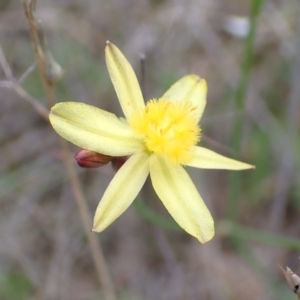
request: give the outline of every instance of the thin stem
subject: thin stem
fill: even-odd
[[[146,96],[146,55],[144,53],[140,53],[140,61],[141,75],[140,82],[142,93],[145,102]]]
[[[220,221],[216,223],[216,231],[217,235],[221,236],[230,237],[238,237],[241,241],[246,242],[258,242],[265,245],[269,245],[281,248],[285,248],[291,250],[300,251],[300,240],[295,238],[283,236],[284,235],[273,234],[263,230],[259,229],[255,229],[238,224],[238,225],[228,221]],[[138,199],[135,200],[134,203],[135,208],[138,212],[144,219],[157,226],[161,228],[175,232],[184,232],[182,228],[171,218],[163,216],[158,214]]]
[[[264,245],[268,245],[280,248],[283,248],[296,251],[300,251],[300,240],[292,237],[287,237],[282,235],[274,234],[264,231],[260,229],[255,229],[248,227],[235,224],[230,222],[224,221],[219,221],[217,224],[217,231],[219,235],[231,238],[235,238],[239,239],[240,243],[244,244],[246,242],[250,242],[248,243],[254,242],[259,243]]]
[[[183,231],[176,222],[172,219],[158,214],[154,211],[152,210],[139,199],[136,199],[133,204],[138,213],[146,220],[160,228],[173,231],[181,232]]]
[[[299,124],[298,118],[300,103],[299,101],[300,97],[300,87],[299,83],[300,73],[300,56],[296,54],[291,81],[291,92],[287,104],[286,117],[286,129],[287,143],[283,149],[280,158],[275,195],[271,215],[271,219],[270,224],[271,230],[275,232],[281,229],[285,212],[285,208],[287,204],[290,187],[293,181],[295,166],[294,167],[295,161],[294,157],[297,157],[298,153],[295,156],[294,143]],[[298,21],[297,30],[296,49],[300,49],[300,10],[298,7]]]
[[[39,114],[45,119],[48,120],[49,112],[47,108],[27,93],[19,84],[14,77],[11,69],[6,59],[1,46],[0,44],[0,65],[1,65],[5,75],[8,80],[9,80],[5,86],[5,87],[13,89],[16,93],[33,107],[37,112]]]
[[[96,235],[91,232],[90,228],[92,221],[81,186],[79,179],[70,158],[71,157],[69,147],[66,141],[60,138],[59,137],[60,144],[63,150],[65,166],[70,179],[76,202],[88,241],[97,273],[99,281],[103,288],[104,292],[104,296],[106,300],[115,300],[116,298],[111,278],[110,277],[108,268],[99,242],[96,237]],[[44,59],[44,55],[39,40],[38,33],[31,3],[25,0],[21,0],[29,27],[31,40],[33,45],[35,55],[39,71],[46,97],[50,106],[52,106],[56,103],[53,91],[53,85],[47,79],[46,67]]]
[[[252,67],[253,59],[253,51],[254,41],[256,30],[256,21],[261,9],[264,0],[252,0],[251,4],[250,17],[250,27],[245,46],[241,70],[241,74],[239,80],[235,95],[235,108],[239,111],[243,111],[244,107],[250,73]],[[229,219],[233,221],[238,218],[239,208],[238,202],[240,194],[241,188],[241,176],[232,172],[229,177],[229,192],[227,210],[227,215]],[[243,122],[244,120],[243,115],[238,114],[235,119],[233,126],[231,137],[231,147],[237,152],[240,148],[240,143],[243,130]]]

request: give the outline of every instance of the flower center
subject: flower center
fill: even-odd
[[[131,127],[144,141],[146,149],[149,153],[153,153],[157,155],[166,155],[175,164],[186,164],[192,159],[191,149],[200,139],[200,128],[194,115],[195,111],[195,107],[191,103],[186,101],[178,102],[172,102],[161,98],[159,99],[153,99],[148,102],[144,110],[133,115],[129,121]]]

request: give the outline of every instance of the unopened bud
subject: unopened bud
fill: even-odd
[[[111,162],[112,164],[113,169],[116,171],[118,171],[127,160],[128,158],[128,156],[123,156],[119,157],[113,157]]]
[[[113,157],[95,152],[93,151],[82,149],[75,154],[75,158],[79,166],[85,168],[95,168],[100,167],[110,162],[113,158]]]
[[[50,85],[54,85],[58,80],[60,80],[64,73],[64,71],[61,66],[57,63],[53,57],[53,56],[49,50],[46,50],[45,60],[46,64],[46,73],[47,79]]]

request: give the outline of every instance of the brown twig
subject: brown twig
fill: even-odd
[[[11,69],[4,55],[1,45],[0,46],[0,65],[1,65],[5,75],[8,80],[7,84],[2,86],[4,86],[13,89],[16,93],[33,107],[37,112],[39,114],[45,119],[48,120],[49,113],[48,109],[31,96],[19,85],[14,77]]]
[[[65,166],[69,175],[73,191],[80,215],[88,240],[99,281],[103,288],[104,292],[104,296],[106,300],[112,300],[116,299],[115,293],[113,287],[106,262],[100,245],[96,237],[97,236],[90,231],[91,227],[92,221],[81,186],[79,179],[70,158],[71,157],[68,145],[66,141],[60,138],[59,138],[62,149],[63,149]],[[50,106],[52,106],[56,103],[53,91],[53,86],[47,77],[45,60],[44,59],[44,54],[40,45],[35,17],[34,18],[32,3],[31,1],[21,0],[29,27],[31,40],[33,45],[35,55],[40,75],[45,93]]]

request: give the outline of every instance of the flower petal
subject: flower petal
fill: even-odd
[[[113,44],[107,41],[106,52],[106,62],[109,73],[123,111],[126,118],[129,120],[132,113],[136,112],[145,107],[145,106],[141,90],[137,79],[133,69],[130,64],[119,49]]]
[[[180,226],[190,234],[196,237],[200,242],[204,243],[210,240],[214,234],[214,223],[210,213],[189,176],[182,166],[173,164],[167,159],[153,155],[152,155],[149,162],[150,174],[153,186],[157,194],[171,215]]]
[[[83,103],[73,102],[64,102],[55,105],[51,110],[49,117],[52,125],[58,134],[67,140],[80,147],[107,155],[114,156],[119,156],[130,155],[142,147],[141,141],[135,138],[134,134],[128,125],[121,121],[113,114],[92,106]]]
[[[100,232],[104,230],[107,227],[125,211],[133,201],[141,189],[149,173],[149,156],[142,152],[141,153],[135,154],[129,158],[116,174],[106,190],[97,208],[94,219],[93,231]]]
[[[206,81],[198,76],[194,74],[190,74],[183,77],[176,82],[171,86],[169,90],[167,90],[161,98],[173,101],[190,101],[196,107],[195,114],[198,122],[202,116],[206,104],[207,86]]]
[[[196,146],[192,149],[193,153],[193,159],[191,162],[187,163],[188,166],[207,169],[221,169],[236,170],[253,169],[256,167],[255,166],[235,160],[229,158],[221,155],[211,150],[201,147]]]

